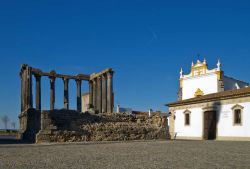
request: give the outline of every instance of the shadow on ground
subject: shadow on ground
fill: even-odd
[[[27,141],[21,140],[16,138],[16,136],[12,136],[6,135],[4,136],[0,136],[0,145],[3,144],[32,144],[32,143]]]

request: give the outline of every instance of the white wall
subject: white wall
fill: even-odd
[[[242,117],[243,117],[242,126],[234,126],[233,123],[233,113],[231,108],[236,105],[234,104],[221,105],[221,110],[219,116],[218,131],[218,136],[227,137],[250,137],[250,104],[249,102],[246,102],[238,104],[244,107]]]
[[[184,112],[186,109],[179,110],[175,111],[175,133],[177,133],[177,140],[179,136],[180,137],[202,137],[202,129],[203,131],[202,122],[202,109],[200,108],[193,108],[187,110],[191,111],[190,118],[190,124],[189,126],[185,126]]]
[[[242,126],[236,125],[233,124],[233,111],[231,108],[237,104],[229,104],[219,106],[217,110],[218,112],[217,136],[220,137],[250,137],[250,102],[246,102],[244,103],[239,103],[238,105],[242,106],[244,107],[242,117]],[[174,130],[176,134],[177,132],[177,140],[179,136],[180,137],[198,137],[202,138],[203,128],[203,112],[202,108],[192,108],[187,110],[191,111],[190,118],[190,126],[185,126],[184,112],[186,109],[175,110],[175,128]]]
[[[218,92],[218,84],[217,75],[214,73],[210,73],[212,74],[207,74],[199,76],[190,77],[190,78],[183,79],[182,97],[183,101],[185,99],[193,98],[195,93],[199,87],[204,93],[204,95],[207,94],[214,93]]]

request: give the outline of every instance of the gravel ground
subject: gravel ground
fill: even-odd
[[[231,142],[209,141],[148,141],[146,142],[112,142],[90,143],[53,144],[45,144],[41,145],[29,144],[4,144],[0,145],[0,169],[84,169],[137,169],[154,168],[158,169],[175,168],[179,169],[196,168],[202,168],[206,169],[213,168],[238,168],[242,169],[246,168],[250,168],[250,142]]]

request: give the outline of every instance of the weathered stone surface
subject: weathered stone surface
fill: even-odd
[[[41,115],[40,111],[38,111],[32,108],[31,108],[24,111],[19,115],[20,123],[20,128],[18,136],[18,138],[24,140],[32,142],[35,142],[36,138],[36,135],[40,129],[40,115]]]
[[[52,111],[46,111],[42,112],[42,119],[43,129],[38,133],[37,138],[37,143],[46,142],[70,142],[93,141],[113,141],[136,140],[166,139],[169,137],[167,125],[167,121],[166,117],[154,116],[150,118],[142,117],[136,117],[131,115],[119,114],[107,114],[99,115],[87,113],[80,113],[75,111],[57,110]]]
[[[113,70],[110,68],[96,74],[96,73],[89,75],[78,74],[77,76],[58,74],[54,71],[47,73],[35,68],[30,67],[27,65],[22,65],[20,73],[21,81],[21,113],[19,117],[20,119],[20,138],[38,142],[63,142],[86,141],[113,141],[130,140],[151,139],[168,138],[166,118],[158,116],[149,117],[142,117],[123,114],[112,114],[114,105],[113,78]],[[41,76],[48,76],[50,80],[50,111],[41,111]],[[81,109],[81,80],[88,80],[90,85],[90,100],[89,113],[80,113]],[[55,83],[57,78],[62,78],[64,82],[64,110],[55,110]],[[68,88],[70,79],[76,80],[77,86],[77,111],[73,110],[68,110],[69,106],[69,92]],[[38,110],[33,109],[32,86],[32,75],[35,75],[36,79],[36,109]]]
[[[113,70],[110,68],[103,71],[99,73],[94,73],[90,75],[79,74],[75,76],[60,74],[58,74],[54,71],[47,72],[43,72],[39,69],[34,68],[27,65],[28,64],[23,64],[20,71],[21,85],[21,112],[19,117],[20,119],[20,138],[30,138],[30,141],[34,141],[36,133],[40,130],[38,137],[41,140],[50,140],[50,136],[46,133],[52,133],[52,130],[68,130],[72,131],[80,129],[81,121],[83,117],[79,116],[80,111],[82,106],[81,97],[81,85],[83,80],[89,81],[89,88],[90,92],[89,103],[89,112],[98,113],[112,113],[114,101],[112,95],[112,100],[107,98],[107,87],[106,74],[111,74],[107,77],[109,77],[109,92],[113,94],[113,84],[112,78]],[[55,83],[57,78],[62,78],[64,83],[64,109],[69,110],[69,80],[75,80],[77,85],[77,114],[73,113],[69,111],[64,114],[66,114],[69,112],[73,114],[68,115],[60,114],[58,117],[56,111],[54,111],[56,98],[55,97],[56,87]],[[42,113],[42,120],[40,120],[41,112],[42,109],[41,104],[41,79],[44,75],[50,78],[50,109],[54,113],[46,112]],[[36,79],[36,107],[37,113],[33,109],[32,79],[33,74]],[[110,109],[111,110],[107,111],[107,103],[112,101],[110,105]],[[102,104],[104,105],[102,108]]]

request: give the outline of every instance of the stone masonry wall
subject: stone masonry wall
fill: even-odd
[[[20,125],[20,129],[18,133],[18,138],[25,141],[34,142],[36,141],[36,134],[39,132],[40,128],[40,115],[41,115],[40,111],[38,111],[32,108],[30,108],[22,112],[21,113],[19,116]]]
[[[167,118],[159,116],[147,117],[136,117],[131,115],[121,114],[100,114],[80,113],[76,111],[68,110],[55,110],[51,111],[43,111],[41,115],[41,129],[36,137],[36,143],[49,142],[70,142],[93,141],[113,141],[136,140],[166,139],[169,139],[169,135],[167,125]]]

